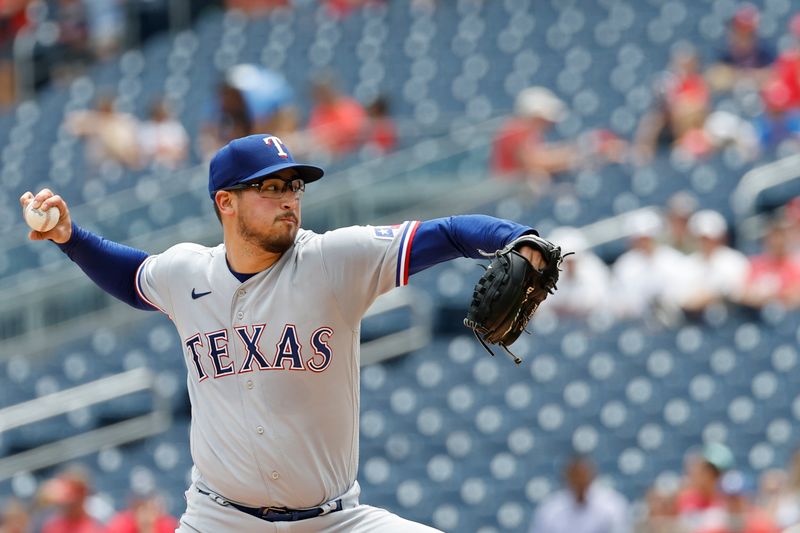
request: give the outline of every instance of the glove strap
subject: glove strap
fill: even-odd
[[[481,337],[476,330],[477,329],[471,328],[476,338],[487,351],[490,355],[494,357],[495,355],[494,353],[487,344]],[[522,363],[522,359],[517,356],[510,351],[504,344],[500,344],[507,354],[514,362],[516,365],[520,365]]]

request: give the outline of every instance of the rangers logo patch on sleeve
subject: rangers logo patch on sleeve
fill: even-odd
[[[396,232],[399,226],[379,226],[373,228],[373,235],[375,239],[393,240],[396,234]]]

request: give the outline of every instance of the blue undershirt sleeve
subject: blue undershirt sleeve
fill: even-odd
[[[135,290],[135,279],[138,268],[148,256],[146,252],[107,240],[72,223],[72,235],[69,242],[57,245],[72,261],[76,263],[91,280],[106,292],[126,303],[136,308],[144,310],[157,310],[141,299]]]
[[[413,275],[439,263],[459,257],[482,259],[479,249],[491,253],[502,248],[515,239],[526,234],[538,234],[534,229],[517,223],[484,215],[462,215],[424,221],[419,224],[411,246],[409,264],[409,274]]]

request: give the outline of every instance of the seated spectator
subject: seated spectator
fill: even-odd
[[[724,511],[726,504],[724,494],[720,492],[718,483],[724,473],[732,467],[734,459],[731,451],[726,446],[719,443],[710,443],[704,447],[701,453],[688,453],[684,465],[684,485],[677,497],[677,505],[678,517],[680,526],[691,532],[701,531],[705,527],[712,525]]]
[[[800,304],[800,259],[796,254],[792,254],[789,247],[786,223],[777,222],[772,224],[765,235],[763,253],[750,258],[750,266],[741,302],[748,306],[760,308],[770,303],[778,303],[789,309],[797,308]]]
[[[658,487],[652,487],[647,492],[645,498],[645,510],[638,522],[634,531],[644,533],[679,533],[677,517],[676,496],[674,492]]]
[[[379,154],[385,154],[393,150],[397,142],[397,134],[396,127],[389,113],[388,99],[384,96],[379,96],[368,106],[366,110],[368,117],[364,135],[364,145]]]
[[[747,259],[742,253],[727,246],[727,223],[719,213],[711,210],[700,210],[689,219],[689,230],[699,243],[699,250],[688,257],[685,262],[686,275],[681,290],[680,304],[683,309],[690,312],[701,311],[713,303],[724,301],[736,301],[741,297],[749,267]]]
[[[125,24],[126,11],[124,4],[115,1],[101,0],[82,0],[85,6],[90,42],[95,57],[100,60],[109,60],[120,50],[126,29]]]
[[[800,146],[800,110],[791,108],[791,93],[789,88],[783,80],[775,79],[766,82],[762,88],[761,93],[764,111],[754,119],[753,123],[760,146],[765,150],[773,149],[786,142],[791,142],[795,152]]]
[[[291,0],[225,0],[225,5],[226,9],[233,9],[241,11],[252,17],[259,17],[267,14],[275,8],[284,8],[291,7]]]
[[[314,103],[309,119],[307,129],[311,142],[315,148],[335,157],[350,153],[359,148],[367,125],[367,114],[363,107],[354,99],[344,95],[336,87],[332,79],[328,78],[321,78],[314,82],[312,88],[312,95]]]
[[[30,522],[31,522],[29,511],[25,505],[20,501],[16,499],[10,498],[5,501],[0,512],[0,533],[28,533],[32,531]]]
[[[93,56],[90,46],[89,35],[89,29],[85,3],[80,0],[58,0],[50,4],[53,11],[50,15],[57,25],[57,43],[46,52],[50,69],[49,76],[52,81],[61,81],[70,80],[83,72]]]
[[[770,75],[769,68],[775,59],[775,51],[758,37],[759,15],[758,9],[750,3],[739,8],[730,22],[727,37],[727,48],[719,54],[718,62],[707,72],[707,77],[714,90],[723,91],[732,89],[739,81],[744,80],[755,81],[759,86]]]
[[[180,526],[176,519],[165,512],[160,498],[154,494],[144,496],[135,496],[132,500],[129,508],[115,515],[106,526],[105,533],[172,533]]]
[[[525,89],[518,94],[515,104],[515,115],[500,127],[493,141],[491,160],[491,172],[496,178],[527,181],[535,193],[547,188],[555,175],[585,167],[596,161],[620,161],[626,145],[610,132],[602,130],[589,132],[576,142],[552,142],[545,139],[555,124],[567,117],[567,106],[547,88],[535,86]]]
[[[102,533],[103,529],[100,523],[90,516],[87,510],[86,503],[91,489],[88,474],[82,469],[73,466],[42,485],[39,494],[39,501],[44,506],[55,506],[57,510],[55,514],[46,520],[40,533]]]
[[[170,114],[165,101],[160,100],[151,105],[150,118],[139,126],[139,143],[142,156],[147,163],[168,169],[176,169],[184,164],[188,155],[189,137],[183,125]]]
[[[604,262],[589,250],[588,242],[580,231],[574,228],[563,227],[556,230],[549,236],[550,240],[559,244],[564,252],[574,252],[574,254],[565,257],[563,263],[557,291],[548,297],[548,308],[561,315],[583,317],[600,308],[608,301],[610,277],[609,269]]]
[[[800,12],[791,18],[789,25],[790,44],[779,56],[774,65],[773,69],[772,78],[779,80],[789,89],[789,100],[788,107],[792,109],[800,108]]]
[[[693,47],[685,43],[679,43],[673,49],[669,68],[661,76],[655,87],[654,105],[640,120],[635,136],[635,155],[637,163],[644,164],[650,162],[659,147],[676,147],[695,156],[707,153],[712,148],[702,129],[709,111],[710,101],[710,93],[699,68],[700,60]]]
[[[672,311],[677,309],[676,295],[672,289],[682,284],[685,256],[670,246],[657,242],[664,231],[660,217],[652,212],[639,212],[631,216],[626,224],[630,231],[630,248],[618,258],[612,267],[612,292],[615,296],[613,303],[617,315],[622,318],[639,318],[651,312],[662,310]]]
[[[208,118],[201,128],[199,144],[200,152],[204,158],[210,157],[221,147],[232,139],[256,133],[268,132],[284,139],[295,133],[297,122],[296,111],[294,105],[294,91],[282,75],[259,65],[241,64],[233,67],[227,71],[224,79],[217,88],[217,95]]]
[[[578,456],[570,459],[563,471],[566,488],[549,495],[539,505],[535,512],[528,533],[614,533],[625,532],[630,528],[627,502],[624,497],[612,488],[603,485],[595,480],[595,467],[587,457]]]
[[[790,486],[788,473],[779,469],[771,469],[762,473],[759,480],[759,494],[757,503],[770,517],[775,524],[782,530],[800,523],[800,501],[796,490]]]
[[[689,230],[688,223],[690,218],[696,211],[698,207],[698,201],[694,194],[686,190],[682,190],[673,194],[667,201],[667,208],[665,217],[667,224],[667,235],[666,242],[675,249],[686,254],[696,251],[696,242]]]
[[[781,531],[767,513],[753,502],[754,488],[749,478],[739,471],[731,471],[724,474],[720,481],[720,491],[724,498],[724,506],[720,513],[709,516],[707,522],[697,529],[696,533],[777,533]]]
[[[783,213],[783,219],[787,227],[787,232],[789,239],[789,248],[791,254],[800,254],[800,195],[791,200],[784,206]]]
[[[728,148],[733,148],[742,161],[751,161],[757,158],[759,154],[759,143],[755,127],[747,120],[731,112],[722,110],[717,110],[710,113],[704,123],[703,132],[709,147],[709,152],[722,150]]]
[[[141,167],[141,156],[139,148],[138,129],[139,124],[136,118],[126,113],[116,112],[113,100],[109,95],[103,95],[98,98],[95,110],[77,111],[70,113],[66,119],[66,126],[72,134],[86,139],[87,160],[97,168],[107,161],[115,161],[131,169],[137,169]]]
[[[800,450],[795,450],[790,460],[787,470],[786,488],[780,501],[781,505],[776,506],[773,516],[781,523],[788,524],[792,524],[791,533],[800,533]]]
[[[29,26],[27,7],[31,0],[10,0],[0,4],[0,110],[4,110],[16,102],[16,79],[14,67],[13,49],[14,41],[18,33]]]
[[[325,0],[325,5],[330,16],[339,19],[345,18],[353,13],[358,8],[368,5],[382,4],[386,0]]]

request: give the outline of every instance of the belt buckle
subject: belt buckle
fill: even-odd
[[[266,517],[270,512],[278,514],[282,514],[285,515],[291,513],[285,508],[267,507],[263,507],[260,511],[261,517]]]

